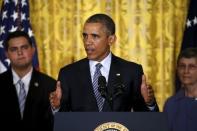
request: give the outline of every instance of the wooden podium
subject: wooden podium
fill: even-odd
[[[165,114],[161,112],[59,112],[55,114],[54,125],[54,131],[168,131],[167,122],[167,118]]]

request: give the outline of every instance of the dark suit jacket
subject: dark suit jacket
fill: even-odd
[[[167,115],[169,124],[170,131],[197,131],[197,100],[196,100],[193,98],[185,97],[185,94],[183,89],[180,89],[177,93],[177,94],[169,98],[166,102],[164,106],[164,111]]]
[[[24,112],[23,120],[21,119],[19,105],[16,89],[14,85],[13,84],[13,77],[11,72],[11,68],[9,70],[1,74],[0,75],[1,91],[0,96],[1,104],[1,108],[0,108],[2,115],[0,118],[3,123],[2,126],[5,126],[5,130],[9,131],[15,129],[13,130],[26,131],[41,131],[39,130],[47,131],[51,131],[53,128],[53,116],[51,112],[49,100],[49,93],[54,90],[56,83],[56,81],[52,78],[46,75],[35,70],[33,70],[33,72],[32,77],[30,81],[30,85],[26,100]]]
[[[89,60],[86,58],[72,64],[66,66],[61,69],[59,75],[59,79],[61,82],[61,86],[63,90],[63,97],[62,104],[60,110],[61,111],[98,111],[98,107],[96,101],[92,85],[89,64]],[[123,83],[125,86],[125,91],[120,95],[113,99],[113,104],[112,108],[107,100],[106,99],[103,107],[103,111],[129,111],[133,108],[134,111],[149,111],[149,110],[146,106],[144,100],[141,95],[140,90],[141,81],[143,72],[142,67],[142,66],[135,63],[126,61],[120,58],[113,55],[112,56],[112,60],[109,75],[107,87],[109,94],[114,94],[115,91],[116,75],[118,72],[121,76],[123,81]],[[158,106],[156,105],[155,111],[158,111]]]

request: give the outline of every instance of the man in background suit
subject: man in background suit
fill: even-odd
[[[88,57],[66,66],[61,69],[59,73],[59,80],[57,84],[56,91],[52,92],[49,98],[54,111],[97,111],[101,112],[110,111],[158,111],[158,107],[156,102],[152,88],[146,84],[145,76],[143,74],[142,66],[135,63],[124,60],[118,57],[111,53],[110,49],[111,45],[115,42],[116,38],[115,33],[115,24],[113,20],[108,16],[104,14],[95,14],[87,19],[84,26],[82,35],[83,36],[84,47]],[[97,100],[97,98],[101,99],[98,92],[94,90],[95,84],[100,82],[95,82],[94,77],[96,69],[96,66],[99,62],[101,65],[100,70],[100,74],[106,78],[107,85],[104,81],[104,86],[99,88],[103,97],[102,100]]]
[[[4,44],[6,52],[6,56],[9,58],[11,67],[4,73],[0,74],[1,92],[0,94],[1,106],[0,112],[2,113],[1,118],[1,123],[5,130],[9,131],[15,129],[13,130],[26,131],[41,131],[39,130],[48,131],[53,131],[53,116],[51,110],[50,103],[48,99],[49,95],[49,92],[53,91],[53,89],[56,85],[56,81],[52,78],[36,70],[32,66],[32,60],[35,50],[32,44],[30,37],[24,32],[20,31],[16,31],[9,34]]]

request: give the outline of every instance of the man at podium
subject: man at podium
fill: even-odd
[[[110,50],[110,47],[114,44],[116,40],[115,29],[115,23],[108,15],[104,14],[96,14],[89,17],[85,22],[82,34],[83,38],[84,48],[88,57],[71,64],[64,67],[60,70],[57,84],[56,91],[52,92],[49,97],[53,111],[59,111],[90,112],[88,111],[97,112],[106,112],[117,111],[121,112],[138,111],[159,111],[154,95],[152,87],[146,83],[145,75],[143,75],[143,71],[142,66],[136,63],[127,61],[114,55]]]

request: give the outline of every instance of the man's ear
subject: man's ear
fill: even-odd
[[[5,55],[8,59],[8,53],[6,49],[5,51]]]
[[[36,47],[32,46],[32,51],[34,55],[36,49],[34,48]]]
[[[116,35],[110,35],[108,39],[110,47],[113,43],[115,43],[116,39]]]

